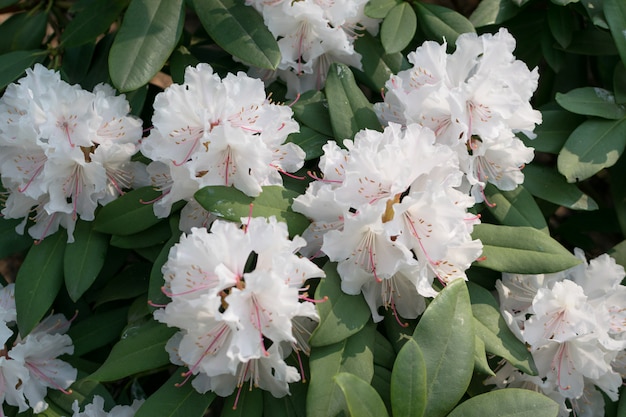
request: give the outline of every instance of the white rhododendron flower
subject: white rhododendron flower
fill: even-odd
[[[72,409],[73,413],[71,417],[133,417],[144,401],[142,400],[134,400],[132,404],[127,406],[123,405],[118,405],[114,407],[108,412],[104,410],[105,402],[103,398],[97,395],[95,395],[92,402],[84,406],[83,411],[79,411],[81,407],[76,399],[72,405]]]
[[[96,208],[109,202],[133,186],[146,184],[147,179],[142,164],[130,160],[135,153],[142,134],[141,121],[129,115],[129,105],[124,96],[115,96],[114,90],[108,85],[97,85],[93,93],[62,81],[58,73],[37,64],[34,68],[26,71],[27,75],[16,83],[9,85],[0,101],[0,174],[3,186],[9,194],[1,213],[7,218],[23,218],[24,222],[17,229],[22,234],[29,216],[36,223],[28,228],[29,234],[36,239],[42,239],[56,231],[60,225],[67,229],[69,242],[73,242],[73,231],[77,219],[93,220]]]
[[[459,169],[457,156],[449,147],[436,143],[434,133],[429,129],[413,123],[405,127],[392,123],[382,133],[370,130],[359,131],[353,140],[344,140],[345,150],[341,150],[333,141],[326,144],[320,166],[323,177],[311,184],[305,194],[293,200],[293,210],[304,214],[313,221],[304,234],[308,241],[305,253],[315,256],[325,254],[333,261],[338,262],[338,271],[342,279],[342,290],[349,294],[363,293],[370,307],[375,321],[383,320],[377,309],[382,306],[407,318],[417,318],[425,306],[423,299],[414,296],[432,297],[438,294],[432,285],[435,278],[444,285],[454,279],[466,279],[465,271],[482,253],[481,241],[472,240],[470,233],[479,219],[466,210],[474,204],[473,199],[455,189],[461,184],[462,173]]]
[[[506,29],[501,28],[498,33],[478,36],[473,33],[462,34],[457,39],[455,53],[447,54],[447,44],[428,41],[407,56],[413,67],[393,75],[387,83],[384,101],[374,106],[381,122],[402,124],[419,123],[433,130],[439,143],[449,146],[457,153],[467,184],[472,187],[472,194],[477,201],[484,201],[484,188],[488,182],[503,190],[512,190],[523,182],[522,167],[533,159],[534,154],[532,148],[528,148],[514,134],[520,131],[532,138],[535,125],[542,122],[541,113],[532,108],[529,102],[538,84],[538,72],[536,68],[530,71],[525,64],[514,57],[515,40]]]
[[[500,296],[501,310],[511,329],[522,342],[529,346],[539,373],[537,377],[529,377],[507,364],[487,383],[496,383],[499,387],[518,386],[514,381],[532,381],[535,389],[562,403],[561,416],[567,416],[572,409],[580,416],[585,407],[596,410],[594,415],[602,416],[604,400],[595,390],[600,389],[613,401],[617,401],[619,388],[622,384],[622,359],[626,343],[626,287],[620,284],[625,275],[624,268],[617,264],[614,259],[605,254],[587,263],[583,251],[577,248],[574,253],[584,263],[563,272],[541,275],[518,275],[505,274],[496,287]]]
[[[312,302],[306,294],[305,282],[310,278],[325,276],[323,271],[310,261],[295,254],[306,243],[301,237],[289,239],[286,224],[277,222],[275,217],[242,219],[244,226],[220,220],[214,221],[209,232],[206,228],[193,228],[171,249],[163,270],[165,281],[163,292],[171,298],[171,302],[153,313],[157,320],[180,330],[168,343],[166,348],[173,363],[189,367],[187,378],[196,375],[191,384],[201,393],[211,390],[222,396],[227,396],[247,381],[280,397],[289,393],[288,383],[298,381],[300,377],[298,370],[286,364],[283,359],[293,350],[308,352],[308,346],[302,345],[299,329],[306,329],[300,320],[309,319],[316,322],[319,318]]]
[[[157,96],[154,103],[153,128],[148,137],[142,141],[141,152],[154,161],[147,167],[153,185],[163,193],[162,197],[154,203],[155,214],[159,217],[169,216],[172,204],[180,200],[191,201],[195,192],[205,186],[216,185],[233,186],[250,196],[258,196],[265,185],[282,185],[281,172],[294,172],[303,166],[305,153],[299,146],[285,142],[289,134],[298,131],[298,125],[292,118],[292,110],[287,106],[275,104],[268,100],[262,82],[243,73],[229,74],[222,80],[207,63],[186,69],[184,85],[173,84]],[[199,216],[195,226],[200,226],[207,216]]]

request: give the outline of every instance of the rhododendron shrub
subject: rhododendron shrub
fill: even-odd
[[[626,164],[622,155],[626,138],[626,10],[619,0],[586,2],[489,0],[460,2],[381,0],[90,0],[48,1],[8,0],[0,3],[0,377],[0,417],[41,416],[53,417],[362,416],[621,416],[626,406],[625,272],[626,260]]]

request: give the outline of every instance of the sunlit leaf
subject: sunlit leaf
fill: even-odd
[[[409,3],[403,2],[393,7],[388,13],[381,26],[380,31],[380,38],[386,53],[394,53],[399,52],[406,48],[411,41],[415,33],[417,26],[417,18],[415,12]]]
[[[584,87],[572,90],[564,94],[560,93],[556,93],[556,100],[562,107],[571,112],[584,115],[592,116],[596,116],[608,119],[622,119],[626,114],[626,106],[620,104],[616,104],[615,97],[611,91],[596,87]]]
[[[427,396],[427,367],[421,350],[419,346],[413,339],[409,339],[404,345],[398,354],[393,369],[391,383],[391,398],[393,413],[394,416],[416,417],[423,417],[426,406]]]
[[[493,214],[495,218],[503,224],[510,226],[526,226],[535,228],[548,234],[548,227],[544,217],[533,197],[522,185],[511,191],[501,191],[491,184],[488,184],[485,188],[485,194],[492,206],[488,206],[489,211]]]
[[[371,387],[369,383],[354,375],[346,372],[340,372],[333,378],[344,394],[348,410],[351,416],[376,417],[383,417],[388,416],[385,406],[382,400],[375,390]]]
[[[447,417],[481,417],[497,415],[503,417],[556,417],[559,412],[559,405],[547,396],[530,390],[514,388],[506,388],[508,389],[496,390],[488,393],[477,395],[462,403],[451,412]]]

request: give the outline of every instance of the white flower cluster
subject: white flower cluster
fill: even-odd
[[[6,403],[19,408],[20,413],[32,408],[34,413],[40,413],[47,409],[48,405],[44,400],[48,387],[65,392],[76,379],[77,375],[77,370],[57,357],[64,354],[72,354],[74,350],[71,338],[64,334],[68,329],[70,324],[61,314],[52,315],[46,318],[25,337],[16,336],[9,326],[13,327],[16,319],[16,311],[14,295],[14,283],[0,289],[0,338],[2,345],[0,360],[0,416],[4,415],[2,411],[2,404]],[[6,346],[11,338],[11,346]]]
[[[387,82],[384,102],[375,104],[375,109],[382,123],[395,122],[402,124],[418,123],[431,128],[435,133],[438,143],[447,145],[456,152],[467,181],[477,202],[484,201],[484,187],[488,181],[502,190],[512,190],[524,181],[521,167],[533,159],[533,149],[526,147],[514,133],[523,132],[530,137],[534,137],[532,132],[536,124],[541,123],[541,113],[532,108],[529,101],[537,86],[538,72],[536,68],[531,72],[522,61],[516,60],[514,54],[515,40],[503,27],[498,33],[478,36],[472,32],[458,36],[455,53],[446,54],[447,43],[426,42],[407,56],[412,68],[398,73]]]
[[[62,81],[58,73],[37,64],[34,68],[26,71],[27,75],[16,83],[9,85],[0,101],[0,177],[8,195],[2,214],[7,218],[24,218],[17,231],[22,234],[32,211],[35,224],[27,230],[34,239],[42,239],[58,230],[59,224],[67,229],[69,242],[73,242],[73,232],[77,218],[89,221],[94,219],[94,212],[98,204],[106,204],[121,194],[123,189],[130,188],[140,179],[143,165],[130,161],[142,134],[141,121],[128,115],[129,105],[124,96],[116,96],[110,86],[102,84],[96,86],[93,93]]]
[[[135,400],[130,406],[118,405],[114,407],[108,412],[104,411],[104,399],[96,394],[93,399],[92,403],[86,405],[81,413],[77,399],[73,404],[72,409],[73,412],[72,417],[133,417],[144,401],[142,400]]]
[[[277,76],[287,83],[288,90],[287,97],[294,97],[299,93],[310,90],[320,90],[324,86],[330,63],[337,62],[361,69],[361,55],[354,50],[354,40],[358,36],[357,31],[366,30],[375,36],[378,31],[379,20],[366,17],[363,11],[368,0],[302,0],[298,1],[282,0],[246,0],[246,4],[254,6],[263,16],[265,24],[278,41],[281,56],[281,60],[277,71],[263,75],[272,82]]]
[[[312,219],[312,223],[302,236],[310,243],[303,254],[313,256],[322,252],[338,264],[337,269],[342,279],[342,290],[349,294],[363,293],[371,309],[374,321],[382,320],[377,307],[391,308],[394,314],[407,318],[415,318],[425,309],[424,300],[416,295],[431,297],[437,295],[432,286],[435,277],[444,285],[454,279],[466,279],[465,271],[481,254],[482,244],[470,236],[474,224],[479,223],[479,218],[466,212],[474,203],[473,199],[456,189],[461,183],[462,174],[458,166],[458,157],[449,147],[435,143],[435,134],[429,129],[413,123],[405,127],[392,123],[382,133],[366,129],[358,133],[353,140],[344,140],[345,150],[332,141],[326,144],[320,162],[323,177],[310,185],[305,194],[294,199],[293,210],[300,212]]]
[[[502,280],[497,282],[502,314],[517,337],[528,345],[539,372],[538,376],[530,376],[522,373],[508,364],[487,382],[495,383],[499,386],[528,387],[542,392],[561,404],[561,416],[568,416],[572,408],[577,415],[604,416],[604,401],[602,396],[594,387],[600,388],[612,401],[618,400],[618,391],[622,384],[622,376],[626,374],[626,288],[620,283],[626,275],[623,267],[615,263],[614,259],[605,254],[587,263],[583,251],[577,248],[574,253],[584,264],[556,274],[528,275],[503,274]]]
[[[142,141],[141,152],[153,161],[148,167],[153,185],[164,193],[154,205],[155,214],[159,217],[169,216],[172,204],[180,200],[191,201],[182,212],[181,229],[188,232],[192,226],[206,226],[209,216],[193,199],[193,194],[202,187],[213,185],[233,186],[251,197],[259,195],[264,185],[282,185],[281,172],[294,172],[303,165],[305,153],[298,145],[285,142],[290,133],[298,131],[299,126],[292,118],[292,112],[289,107],[272,103],[267,99],[263,83],[241,72],[235,75],[230,73],[222,80],[207,63],[186,68],[184,85],[174,84],[156,96],[152,121],[154,127],[147,138]]]
[[[247,381],[279,397],[289,394],[288,383],[301,379],[297,369],[285,363],[284,358],[294,349],[308,353],[308,329],[319,319],[313,302],[309,300],[302,287],[307,279],[324,276],[323,271],[310,261],[294,253],[306,243],[300,237],[289,240],[286,224],[277,222],[274,217],[241,219],[246,225],[240,228],[234,223],[217,220],[212,224],[210,233],[204,228],[194,228],[173,247],[163,268],[165,283],[162,291],[172,299],[165,307],[154,312],[154,319],[181,330],[165,345],[172,363],[189,367],[186,378],[196,375],[191,384],[200,394],[211,390],[222,396],[227,396]]]

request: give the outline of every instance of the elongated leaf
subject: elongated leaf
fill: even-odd
[[[156,245],[162,244],[170,238],[171,232],[168,223],[164,221],[161,221],[145,230],[131,235],[122,236],[116,235],[112,236],[110,242],[112,246],[130,249],[145,248]]]
[[[174,48],[182,32],[184,16],[184,0],[154,0],[150,1],[132,0],[125,14],[124,19],[112,45],[109,57],[109,70],[112,82],[122,92],[135,90],[149,82],[161,69]]]
[[[181,233],[178,229],[179,220],[179,216],[175,215],[170,217],[169,222],[172,233],[171,237],[163,246],[152,266],[150,273],[150,280],[148,288],[148,298],[150,304],[157,305],[165,304],[170,301],[168,297],[164,295],[161,289],[164,284],[163,274],[161,270],[168,258],[171,248],[179,241]]]
[[[265,25],[261,16],[254,8],[245,5],[241,2],[233,0],[193,0],[195,10],[206,31],[217,44],[229,53],[250,65],[271,70],[276,69],[280,61],[280,53],[278,45],[274,37]]]
[[[480,239],[483,244],[483,258],[478,265],[482,267],[502,272],[529,274],[551,273],[567,269],[581,263],[578,259],[551,237],[533,228],[524,227],[499,226],[488,224],[480,224],[475,226],[472,235],[473,239]]]
[[[11,16],[0,25],[0,54],[21,50],[28,50],[40,48],[45,35],[48,14],[44,12],[38,12],[33,14],[29,13],[18,13]]]
[[[76,14],[66,27],[61,36],[61,46],[66,47],[72,47],[95,41],[98,36],[106,32],[128,4],[130,0],[81,0],[72,6],[71,11]]]
[[[0,216],[0,259],[2,259],[13,254],[20,252],[32,246],[34,240],[27,234],[18,234],[15,229],[22,221],[22,219],[7,219],[3,216]]]
[[[387,368],[374,364],[374,374],[372,378],[371,385],[376,391],[384,403],[389,414],[392,414],[390,391],[391,393],[391,371]]]
[[[111,279],[103,289],[99,291],[96,301],[96,306],[112,301],[129,299],[147,293],[150,273],[152,266],[150,263],[142,262],[138,262],[130,265],[118,275]]]
[[[626,174],[626,158],[620,158],[620,160],[612,167],[609,170],[611,176],[610,187],[611,195],[613,202],[614,208],[622,233],[626,230]]]
[[[614,246],[614,247],[607,251],[607,253],[616,260],[616,263],[625,267],[626,267],[626,239]]]
[[[78,221],[74,233],[74,243],[68,244],[64,256],[64,267],[65,283],[68,293],[73,301],[77,301],[95,280],[103,266],[105,260],[109,237],[94,230],[94,222]]]
[[[295,132],[289,135],[286,142],[291,142],[301,147],[306,152],[305,160],[309,160],[317,158],[323,154],[322,146],[328,142],[328,137],[306,126],[300,126],[300,132]]]
[[[382,417],[389,416],[382,400],[375,390],[371,387],[369,382],[366,382],[360,378],[350,373],[342,372],[335,376],[335,381],[344,394],[348,409],[351,416],[376,417]]]
[[[604,168],[614,165],[622,154],[626,143],[626,118],[614,121],[596,120],[589,120],[581,124],[570,136],[559,154],[557,162],[558,170],[566,177],[568,182],[577,182],[589,178]]]
[[[99,369],[90,375],[90,379],[98,381],[111,381],[165,365],[169,363],[169,355],[165,350],[165,346],[170,337],[175,333],[176,329],[170,328],[153,320],[149,320],[144,323],[133,325],[125,330],[119,342],[114,346],[106,360]]]
[[[549,202],[576,210],[597,210],[599,205],[589,196],[585,194],[574,184],[568,183],[565,178],[554,169],[546,166],[531,164],[525,167],[523,172],[525,176],[524,187],[533,195]]]
[[[375,365],[379,365],[387,369],[391,370],[393,367],[396,358],[396,354],[392,344],[387,338],[377,331],[375,336],[374,355],[374,361]]]
[[[263,416],[282,417],[306,417],[306,399],[308,384],[304,383],[309,380],[305,380],[300,383],[289,384],[290,394],[280,398],[276,398],[268,391],[263,390]]]
[[[401,0],[370,0],[366,5],[364,11],[367,16],[373,18],[381,19],[386,17],[387,13],[395,6],[401,3]]]
[[[315,293],[315,299],[329,298],[325,301],[317,304],[320,320],[318,326],[312,334],[310,342],[311,346],[324,346],[337,343],[360,331],[368,323],[371,313],[362,295],[348,295],[341,290],[341,280],[336,270],[336,264],[328,262],[323,269],[327,276],[320,281]]]
[[[475,337],[471,315],[471,308],[469,295],[464,280],[455,280],[448,284],[437,296],[427,308],[419,322],[413,335],[422,352],[426,366],[427,380],[426,386],[427,394],[426,408],[423,416],[435,417],[444,416],[454,407],[464,394],[470,382],[474,367],[474,351]]]
[[[613,85],[615,97],[615,101],[620,104],[626,103],[626,67],[624,63],[620,62],[615,66],[613,77]]]
[[[621,58],[622,63],[626,64],[626,3],[621,0],[604,0],[603,4],[605,17]]]
[[[569,53],[595,56],[616,55],[618,52],[614,41],[608,32],[599,30],[594,27],[589,27],[589,28],[578,31],[574,33],[572,41],[566,50]]]
[[[426,33],[429,38],[439,41],[444,39],[451,45],[455,43],[460,34],[470,32],[475,32],[474,25],[462,15],[455,11],[445,7],[432,4],[422,3],[414,3],[421,29]]]
[[[393,367],[391,383],[391,397],[393,413],[394,416],[414,417],[423,417],[426,406],[427,394],[427,369],[422,352],[419,346],[413,339],[409,339],[399,352]]]
[[[74,355],[78,357],[83,355],[118,339],[127,323],[128,308],[124,307],[102,313],[95,314],[77,323],[72,325],[68,331],[68,334],[72,339],[75,348]]]
[[[406,2],[402,2],[395,6],[389,11],[380,28],[380,37],[386,53],[393,53],[400,52],[409,45],[415,33],[417,26],[417,18],[410,4]]]
[[[499,24],[512,18],[520,11],[520,8],[510,0],[482,0],[469,18],[470,22],[476,27],[480,27],[495,24]]]
[[[495,376],[495,373],[491,369],[487,360],[487,354],[485,344],[481,338],[477,334],[475,337],[474,362],[475,371],[483,374],[491,376]],[[481,325],[475,319],[474,323],[476,332],[476,324]]]
[[[292,104],[292,109],[294,113],[294,118],[308,127],[326,136],[333,137],[333,132],[327,103],[325,95],[319,91],[307,91],[299,99]]]
[[[214,393],[199,394],[189,382],[180,385],[183,381],[181,374],[185,369],[179,368],[165,383],[144,402],[134,415],[136,417],[202,417],[216,396]]]
[[[263,399],[262,390],[258,389],[249,389],[248,387],[244,387],[239,391],[237,391],[225,399],[224,406],[220,417],[263,417]]]
[[[311,351],[310,361],[311,377],[307,397],[307,417],[321,417],[334,416],[346,408],[344,397],[340,389],[334,381],[334,376],[341,372],[351,373],[367,382],[371,381],[374,372],[373,361],[373,346],[375,335],[375,325],[368,325],[364,329],[350,337],[338,343],[322,347],[314,347]]]
[[[135,234],[145,230],[162,220],[154,216],[152,204],[147,203],[158,197],[161,193],[154,190],[148,186],[131,191],[127,193],[103,207],[97,215],[94,224],[94,230],[105,233],[123,236]]]
[[[571,12],[568,8],[561,7],[550,4],[548,5],[547,16],[548,24],[553,37],[559,44],[562,48],[567,48],[572,39],[575,28],[575,24]]]
[[[495,204],[493,207],[488,207],[489,210],[502,224],[510,226],[525,226],[532,227],[546,233],[549,233],[547,224],[540,209],[531,194],[520,184],[515,190],[509,191],[501,191],[489,183],[485,189],[485,193],[490,203]]]
[[[73,414],[72,409],[72,404],[77,400],[82,410],[86,404],[92,401],[94,395],[98,395],[105,400],[105,407],[112,407],[115,402],[104,386],[98,382],[85,379],[81,377],[82,372],[78,371],[80,379],[71,385],[71,391],[64,393],[58,390],[50,390],[47,395],[46,401],[53,407],[59,410],[63,410],[63,416],[68,416]],[[41,414],[36,415],[41,417]]]
[[[45,51],[37,50],[24,51],[20,50],[0,55],[0,89],[4,89],[9,84],[21,76],[27,68],[31,67],[36,63],[40,63],[45,59],[46,53]]]
[[[275,216],[278,221],[287,222],[290,236],[302,233],[310,223],[306,217],[291,210],[292,201],[299,194],[279,186],[265,186],[259,196],[253,198],[232,187],[220,186],[208,186],[196,192],[194,198],[207,210],[225,219],[238,222],[250,215],[250,204],[252,204],[252,217],[266,217]]]
[[[583,87],[572,90],[565,94],[557,93],[556,98],[557,103],[567,110],[574,113],[585,115],[602,117],[608,119],[622,119],[626,114],[626,106],[618,104],[616,104],[613,93],[607,90],[596,87]]]
[[[67,236],[64,230],[60,230],[54,234],[45,238],[38,245],[34,245],[29,251],[17,274],[15,285],[15,298],[17,313],[17,323],[21,337],[25,337],[41,320],[46,315],[63,283],[63,257],[66,244]]]
[[[406,60],[400,52],[391,54],[386,53],[380,41],[365,31],[355,42],[354,45],[356,51],[361,54],[362,70],[353,68],[356,79],[376,91],[381,91],[392,74],[399,72],[402,68]]]
[[[530,390],[513,388],[509,388],[478,395],[462,403],[451,412],[447,417],[483,417],[487,416],[514,417],[557,417],[559,410],[558,404],[545,395]]]
[[[520,134],[520,136],[526,146],[535,148],[537,151],[558,154],[570,135],[578,125],[584,121],[584,117],[560,109],[552,110],[542,110],[543,121],[541,125],[537,126],[534,132],[537,136],[533,141]]]

